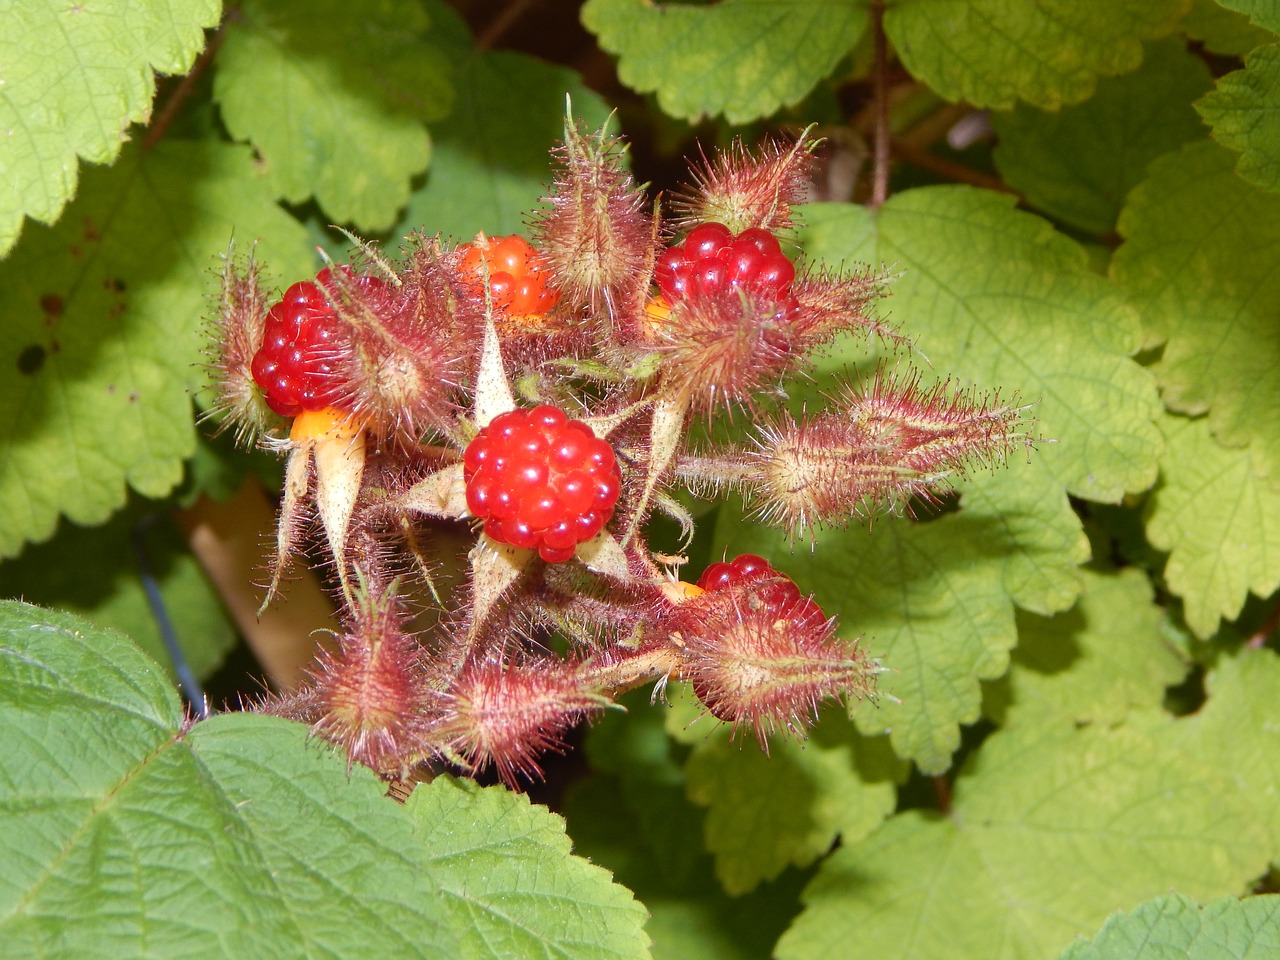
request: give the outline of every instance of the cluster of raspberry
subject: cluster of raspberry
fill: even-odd
[[[364,243],[349,265],[330,266],[271,301],[254,262],[227,261],[215,350],[220,416],[242,434],[287,453],[286,479],[267,602],[278,592],[283,572],[307,540],[316,539],[328,554],[345,618],[336,648],[321,654],[310,684],[263,707],[307,722],[356,760],[390,776],[436,762],[475,772],[492,765],[509,784],[538,773],[538,754],[561,744],[565,731],[634,686],[687,680],[709,714],[766,740],[776,730],[801,735],[824,699],[871,697],[879,665],[783,573],[755,554],[711,564],[694,582],[679,579],[684,557],[652,551],[646,524],[660,510],[694,533],[687,497],[741,496],[752,516],[796,536],[937,496],[965,468],[998,460],[1021,435],[1018,408],[884,370],[834,391],[825,407],[795,417],[785,405],[787,383],[805,372],[816,352],[847,333],[901,343],[871,309],[885,282],[876,272],[843,273],[807,263],[793,248],[793,206],[805,195],[815,143],[806,136],[750,153],[738,144],[704,165],[664,218],[628,174],[619,141],[569,125],[557,151],[553,187],[525,236],[480,236],[458,246],[415,234],[396,261]],[[431,630],[418,633],[409,614],[428,589],[444,610]],[[462,574],[444,591],[433,572],[452,563]]]

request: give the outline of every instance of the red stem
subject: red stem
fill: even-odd
[[[874,41],[873,95],[875,124],[874,129],[874,148],[872,193],[869,205],[874,209],[884,204],[888,195],[890,151],[890,134],[888,110],[888,47],[883,25],[885,7],[884,0],[873,0],[870,9]]]
[[[932,776],[931,781],[939,809],[944,815],[949,815],[951,811],[952,801],[951,785],[945,776]]]
[[[530,5],[531,0],[514,0],[494,17],[482,33],[477,36],[475,46],[477,51],[482,51],[491,48],[522,15]]]
[[[224,36],[223,28],[219,27],[213,34],[205,48],[198,57],[190,70],[173,89],[151,125],[142,143],[142,150],[149,150],[161,140],[182,106],[193,90],[196,82],[209,67],[222,43]]]
[[[1247,646],[1255,649],[1265,646],[1270,636],[1280,624],[1280,607],[1276,607],[1255,633],[1251,635],[1247,642]]]

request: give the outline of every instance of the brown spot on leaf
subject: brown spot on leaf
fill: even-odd
[[[128,399],[128,403],[137,403],[139,399],[139,393],[136,391],[134,391],[129,394]]]
[[[39,344],[31,344],[22,350],[17,359],[17,366],[20,373],[27,376],[35,375],[43,367],[47,354],[46,348]]]
[[[62,315],[65,309],[65,302],[62,296],[52,293],[41,296],[40,301],[40,305],[46,314],[48,318],[56,318]]]

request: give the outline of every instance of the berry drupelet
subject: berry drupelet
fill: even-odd
[[[668,248],[658,258],[655,271],[655,280],[663,296],[670,302],[693,298],[714,297],[733,290],[749,291],[770,297],[787,311],[797,305],[790,291],[796,268],[781,249],[777,237],[765,230],[753,227],[735,235],[723,224],[708,221],[697,226],[688,234],[683,243]]]
[[[530,410],[518,409],[497,416],[470,442],[463,457],[467,505],[473,515],[485,521],[485,533],[493,540],[536,551],[545,560],[552,563],[570,560],[578,544],[593,539],[611,518],[620,493],[621,477],[612,448],[583,422],[569,419],[561,410],[545,405]]]

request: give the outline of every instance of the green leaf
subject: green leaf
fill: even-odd
[[[1076,722],[1119,723],[1131,709],[1160,707],[1166,688],[1182,679],[1187,667],[1161,632],[1165,614],[1153,599],[1151,585],[1142,571],[1131,568],[1111,573],[1084,571],[1084,592],[1074,609],[1051,618],[1018,612],[1018,643],[1008,675],[987,689],[983,707],[1002,726],[1048,714],[1069,718]]]
[[[1148,901],[1129,913],[1110,917],[1093,940],[1075,944],[1062,954],[1060,960],[1222,960],[1266,960],[1280,954],[1280,897],[1271,895],[1238,899],[1231,896],[1200,907],[1188,897],[1171,894]]]
[[[469,241],[479,230],[497,236],[525,231],[525,218],[547,191],[549,150],[563,137],[566,94],[571,98],[573,113],[591,130],[606,124],[610,109],[573,71],[512,51],[477,51],[463,28],[461,36],[445,50],[453,64],[457,94],[452,114],[434,132],[434,157],[425,185],[410,195],[408,207],[392,235],[405,235],[415,230]],[[432,8],[433,21],[457,14]]]
[[[226,28],[226,39],[220,52],[213,93],[233,137],[251,142],[262,157],[271,188],[295,205],[313,197],[333,220],[370,232],[389,228],[409,197],[411,178],[428,167],[431,140],[423,123],[447,114],[452,94],[446,65],[434,48],[422,39],[428,21],[419,4],[406,0],[385,0],[359,5],[333,0],[296,5],[249,0]]]
[[[637,892],[651,913],[645,931],[653,938],[653,960],[763,960],[797,911],[803,875],[790,870],[774,883],[760,885],[754,892],[733,898],[725,895],[712,873],[710,858],[703,853],[696,831],[690,837],[687,825],[701,821],[700,813],[686,804],[683,813],[675,814],[674,833],[690,838],[687,853],[695,855],[697,869],[681,877],[672,877],[661,855],[637,829],[630,809],[619,812],[618,797],[631,789],[611,775],[595,774],[576,780],[566,796],[566,813],[571,834],[581,853],[617,872],[618,878]]]
[[[238,637],[227,616],[220,598],[211,587],[179,531],[167,519],[149,518],[144,508],[122,510],[102,527],[85,527],[63,522],[56,537],[42,545],[29,545],[19,557],[0,565],[0,597],[20,597],[28,602],[78,612],[99,627],[115,629],[132,637],[142,650],[173,674],[170,660],[141,581],[132,537],[141,532],[155,577],[181,647],[195,676],[204,678],[219,666]]]
[[[483,788],[471,781],[440,777],[428,785],[417,787],[408,804],[431,875],[460,938],[458,951],[447,955],[466,958],[554,957],[575,960],[649,957],[648,940],[642,929],[647,913],[626,889],[613,883],[607,871],[571,855],[563,819],[500,787]]]
[[[1065,222],[1100,235],[1112,231],[1126,193],[1144,177],[1149,162],[1172,149],[1203,136],[1203,127],[1190,103],[1211,88],[1212,80],[1203,61],[1189,53],[1181,41],[1169,40],[1151,44],[1141,69],[1127,76],[1099,81],[1096,94],[1084,103],[1051,114],[1020,104],[1010,113],[993,113],[992,121],[999,138],[994,161],[1008,184],[1023,193],[1031,204]]]
[[[1124,302],[1118,289],[1088,269],[1086,251],[1038,218],[1014,210],[1012,197],[966,187],[936,187],[911,190],[892,197],[877,214],[853,205],[819,204],[803,208],[809,225],[802,236],[807,256],[833,263],[859,261],[898,270],[887,305],[935,370],[948,371],[961,386],[973,385],[1032,403],[1038,434],[1055,442],[1037,449],[1033,456],[1071,495],[1114,503],[1128,491],[1146,490],[1155,479],[1160,440],[1152,420],[1160,410],[1151,375],[1129,358],[1141,345],[1137,318]],[[847,365],[850,355],[837,353],[823,360],[819,369],[828,373]]]
[[[648,846],[648,852],[666,884],[682,884],[687,882],[702,851],[702,821],[685,798],[685,774],[682,763],[684,751],[671,741],[664,727],[670,711],[650,702],[651,692],[642,688],[629,694],[621,702],[628,712],[610,711],[590,726],[585,739],[585,753],[593,768],[617,777],[620,803],[615,802],[612,810],[632,824],[636,838]]]
[[[1141,313],[1149,344],[1165,341],[1164,351],[1153,368],[1169,408],[1188,414],[1208,412],[1211,432],[1223,443],[1234,446],[1253,444],[1255,469],[1280,476],[1280,360],[1280,271],[1276,271],[1276,250],[1280,243],[1280,197],[1245,183],[1232,173],[1233,155],[1212,143],[1197,143],[1154,162],[1149,178],[1132,191],[1118,227],[1126,241],[1112,257],[1112,275],[1129,289],[1132,301]]]
[[[787,865],[808,866],[829,850],[838,836],[847,844],[865,837],[893,811],[897,794],[894,781],[905,779],[905,765],[895,759],[884,741],[859,738],[847,720],[828,713],[803,744],[788,738],[771,744],[767,755],[754,744],[732,740],[726,727],[694,748],[686,766],[689,796],[694,802],[709,807],[706,823],[706,846],[716,858],[716,873],[727,893],[737,895],[753,890],[761,881],[776,878]]]
[[[4,601],[0,605],[0,726],[7,738],[0,774],[0,926],[8,957],[384,957],[389,953],[484,960],[536,954],[585,960],[646,957],[643,909],[601,869],[571,856],[561,820],[509,791],[441,778],[415,792],[407,810],[385,797],[385,783],[309,736],[306,727],[265,716],[231,713],[189,727],[164,674],[124,637],[69,615]]]
[[[24,541],[49,538],[60,512],[79,524],[98,524],[125,501],[125,483],[146,496],[164,496],[181,478],[182,461],[194,448],[190,391],[199,376],[205,337],[202,320],[215,287],[216,256],[234,235],[246,243],[258,238],[260,259],[295,275],[312,268],[301,227],[279,210],[254,174],[247,148],[170,141],[145,152],[131,147],[114,167],[89,171],[75,205],[55,228],[34,228],[0,269],[0,313],[8,318],[0,362],[9,374],[0,379],[0,426],[7,440],[0,462],[0,556],[14,556]]]
[[[945,552],[952,537],[969,535],[982,537],[976,548],[956,547],[962,555],[973,552],[975,561],[988,568],[1005,595],[1021,608],[1046,615],[1069,608],[1079,595],[1081,585],[1077,566],[1090,558],[1088,540],[1051,466],[1038,460],[1048,445],[1038,445],[1026,455],[1018,455],[1002,470],[959,483],[963,517],[949,529],[941,529],[935,541],[929,533],[923,537]]]
[[[1211,758],[1222,776],[1236,784],[1253,809],[1252,818],[1269,832],[1272,861],[1280,854],[1280,658],[1273,650],[1244,648],[1233,656],[1221,657],[1205,678],[1207,701],[1195,714],[1173,722],[1161,717],[1151,730],[1153,736],[1185,752],[1188,758]]]
[[[1267,29],[1274,33],[1280,33],[1280,11],[1272,0],[1217,0],[1222,6],[1246,15],[1254,24]]]
[[[68,615],[5,601],[0,607],[0,726],[7,734],[0,765],[0,859],[0,937],[10,958],[182,957],[385,957],[389,951],[457,956],[428,860],[415,841],[410,821],[376,777],[308,738],[306,727],[263,716],[227,715],[187,728],[176,696],[161,671],[123,637]]]
[[[1219,54],[1239,56],[1275,39],[1275,34],[1251,23],[1246,16],[1235,11],[1226,9],[1215,0],[1193,0],[1193,5],[1180,26],[1189,36],[1202,42],[1208,51]]]
[[[1147,505],[1146,528],[1151,544],[1170,553],[1164,576],[1169,590],[1183,599],[1185,620],[1194,633],[1204,640],[1217,630],[1220,619],[1232,620],[1240,614],[1249,591],[1264,598],[1280,587],[1280,531],[1270,521],[1280,514],[1280,483],[1259,475],[1258,453],[1252,448],[1225,448],[1211,437],[1206,421],[1166,416],[1163,425],[1167,446],[1162,462],[1162,480]]]
[[[1214,138],[1226,147],[1241,154],[1235,169],[1243,179],[1273,191],[1280,191],[1280,55],[1280,43],[1254,49],[1245,58],[1245,69],[1236,71],[1219,79],[1215,90],[1203,97],[1195,106],[1212,127]]]
[[[112,0],[92,4],[52,4],[20,0],[4,4],[4,30],[0,32],[0,62],[5,66],[0,101],[0,162],[0,256],[8,252],[19,236],[25,215],[47,224],[55,221],[77,189],[77,159],[104,164],[114,162],[126,140],[129,124],[149,118],[155,91],[155,73],[185,74],[204,45],[204,29],[217,25],[221,4],[215,0],[169,0],[146,4]]]
[[[879,686],[893,697],[858,709],[857,720],[863,733],[890,731],[894,748],[932,774],[943,771],[959,741],[958,724],[979,718],[979,679],[995,679],[1008,668],[1007,652],[1016,642],[1012,603],[1046,615],[1070,607],[1081,588],[1076,566],[1088,558],[1088,545],[1066,493],[1114,501],[1153,482],[1160,438],[1151,420],[1160,411],[1151,376],[1127,357],[1138,345],[1137,323],[1113,286],[1089,270],[1084,251],[1034,217],[1010,210],[1010,199],[966,188],[928,188],[895,195],[877,214],[850,205],[807,206],[806,254],[830,262],[888,263],[900,271],[889,306],[934,369],[952,371],[959,383],[1034,400],[1035,433],[1055,441],[1009,457],[1009,467],[962,485],[962,509],[923,525],[884,520],[870,531],[822,532],[814,552],[781,562],[828,612],[840,614],[845,633],[866,635],[864,645],[889,668]],[[740,553],[744,536],[778,559],[780,539],[725,521],[721,540]],[[829,378],[857,361],[848,348],[821,360],[818,370]]]
[[[744,525],[723,519],[717,537],[733,553],[756,552],[767,556],[815,598],[826,614],[840,616],[840,633],[859,638],[860,646],[889,669],[876,680],[880,698],[857,705],[853,716],[864,735],[888,734],[898,756],[914,760],[926,774],[945,772],[960,741],[958,724],[975,722],[980,716],[980,680],[998,678],[1008,667],[1008,653],[1017,640],[1011,599],[1002,582],[1002,528],[960,511],[923,525],[888,519],[867,530],[822,533],[816,549],[786,556],[784,536],[756,525]],[[1076,582],[1071,560],[1062,559],[1064,571]]]
[[[977,106],[1007,109],[1019,98],[1047,110],[1082,101],[1092,95],[1098,76],[1111,76],[1135,70],[1142,60],[1142,41],[1171,31],[1183,9],[1182,0],[902,0],[887,7],[884,27],[902,61],[913,74],[949,100],[966,100]]]
[[[706,7],[638,0],[588,0],[582,11],[582,23],[596,35],[601,47],[619,57],[618,72],[623,84],[643,93],[656,92],[660,107],[670,116],[690,120],[719,114],[735,125],[770,115],[803,99],[857,43],[867,25],[866,0],[726,0]]]
[[[843,944],[858,943],[860,952],[883,959],[943,956],[979,960],[1036,960],[1057,954],[1077,935],[1092,933],[1109,913],[1173,889],[1202,899],[1236,892],[1265,869],[1269,845],[1240,789],[1208,767],[1128,728],[1078,728],[1064,720],[997,732],[982,745],[969,769],[957,781],[949,817],[915,810],[897,815],[862,843],[843,846],[827,859],[805,894],[806,909],[778,944],[778,960],[807,960],[840,955]]]

